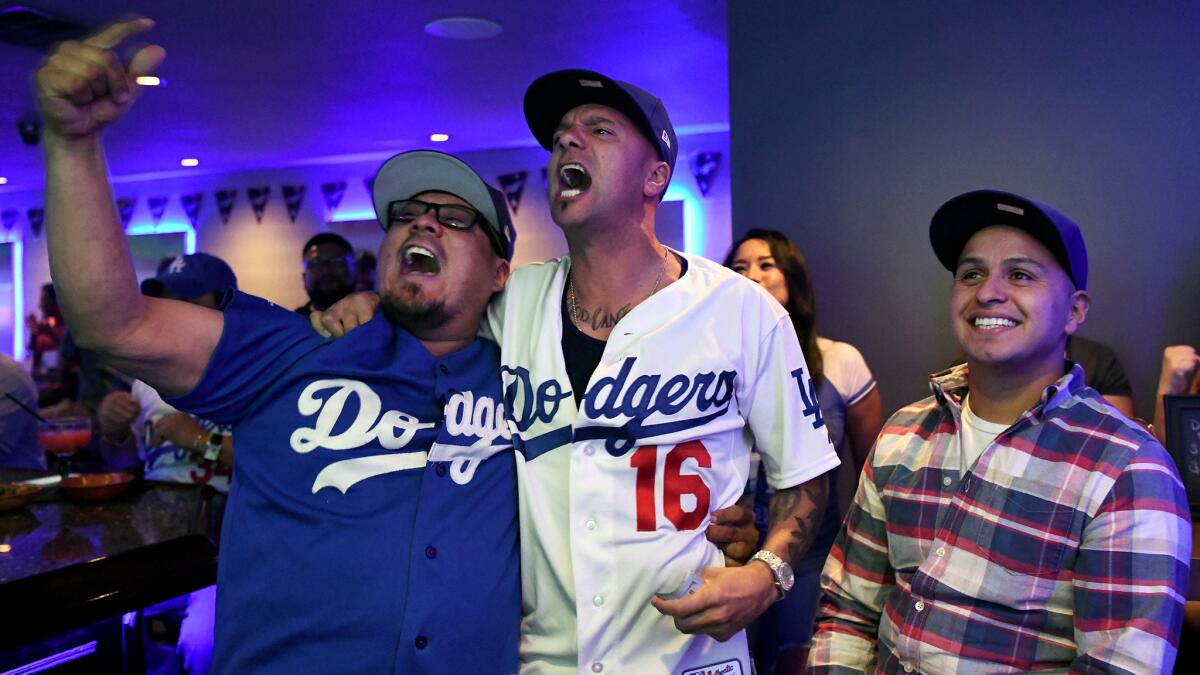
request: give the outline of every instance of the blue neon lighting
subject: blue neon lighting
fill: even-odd
[[[698,255],[705,255],[707,239],[707,225],[705,220],[703,207],[699,198],[690,188],[678,184],[669,186],[664,201],[682,201],[684,205],[684,246],[685,252]]]
[[[11,243],[13,286],[13,346],[12,353],[15,360],[20,361],[24,360],[26,343],[25,326],[25,313],[23,255],[23,240],[14,233],[0,234],[0,242]]]
[[[195,254],[196,240],[196,231],[188,222],[180,221],[162,221],[157,224],[151,223],[142,223],[128,226],[125,231],[127,235],[132,236],[152,234],[183,233],[185,237],[184,254]]]

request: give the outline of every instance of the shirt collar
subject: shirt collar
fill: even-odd
[[[1071,398],[1080,394],[1085,386],[1085,377],[1083,369],[1078,363],[1067,361],[1068,367],[1064,375],[1044,389],[1039,403],[1026,413],[1032,415],[1041,421],[1047,412],[1062,406]],[[930,387],[939,405],[945,406],[951,403],[953,408],[960,409],[968,392],[967,379],[968,368],[966,364],[960,364],[949,369],[930,375]]]

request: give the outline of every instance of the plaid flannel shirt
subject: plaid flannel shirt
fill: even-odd
[[[814,672],[1016,672],[1045,669],[1118,672],[1170,672],[1177,650],[1191,559],[1191,525],[1184,489],[1172,460],[1154,438],[1113,411],[1094,390],[1085,387],[1082,369],[1076,366],[1043,393],[1042,399],[990,444],[964,476],[957,437],[966,385],[965,365],[932,376],[934,396],[898,411],[885,425],[865,469],[854,502],[823,570],[821,607],[808,665]]]

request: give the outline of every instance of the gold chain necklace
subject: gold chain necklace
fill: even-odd
[[[576,328],[582,332],[578,311],[578,305],[572,270],[569,274],[567,297],[568,309],[571,319]],[[667,268],[668,264],[669,249],[664,246],[664,251],[663,264],[658,274],[654,284],[650,292],[646,297],[647,299],[656,293]]]

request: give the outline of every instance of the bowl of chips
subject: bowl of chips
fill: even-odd
[[[0,511],[13,510],[24,507],[39,495],[44,490],[41,486],[22,483],[12,483],[10,484],[0,484]]]
[[[135,478],[133,474],[121,472],[112,473],[86,474],[71,474],[59,483],[60,490],[69,498],[84,501],[104,501],[117,496],[133,485]]]

